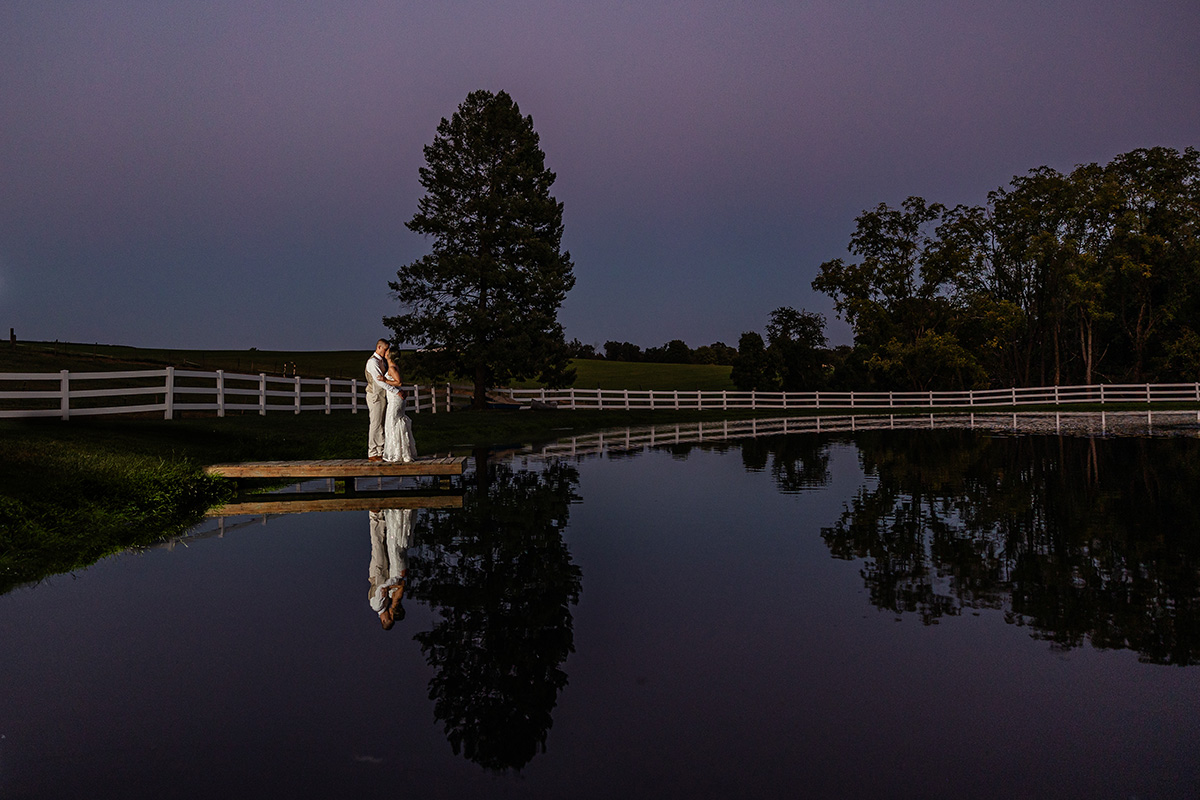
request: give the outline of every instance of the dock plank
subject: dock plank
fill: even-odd
[[[228,478],[332,478],[410,476],[441,476],[462,475],[466,457],[450,457],[446,458],[420,458],[414,461],[401,463],[373,462],[366,459],[353,459],[249,462],[233,464],[216,464],[204,467],[207,474]]]

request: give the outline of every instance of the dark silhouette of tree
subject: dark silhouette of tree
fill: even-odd
[[[487,464],[486,455],[477,458],[477,483],[467,489],[462,510],[426,512],[415,533],[416,549],[409,554],[409,596],[430,605],[438,617],[433,629],[415,636],[435,673],[428,690],[453,751],[491,770],[520,769],[544,749],[558,695],[568,682],[561,665],[573,650],[573,621],[571,610],[581,592],[581,574],[562,539],[571,503],[577,502],[578,471],[563,463],[550,464],[542,472],[516,471],[504,464]]]
[[[739,390],[778,391],[777,369],[761,335],[753,331],[743,333],[739,339],[738,354],[733,360],[730,379]]]
[[[826,321],[822,315],[788,307],[780,307],[771,312],[767,330],[769,348],[779,375],[779,383],[782,391],[812,391],[824,388],[825,382],[824,358],[827,341],[824,331]]]
[[[871,388],[949,389],[982,386],[1175,380],[1194,381],[1200,358],[1200,338],[1195,321],[1200,315],[1200,150],[1156,147],[1121,154],[1105,165],[1083,164],[1066,174],[1042,165],[988,194],[987,206],[947,207],[911,196],[898,209],[882,204],[859,215],[848,248],[857,261],[838,258],[823,263],[811,286],[833,298],[836,310],[855,329],[854,355],[834,360],[849,369],[833,373],[834,388],[863,388],[864,366]]]
[[[426,165],[420,169],[420,182],[425,191],[407,228],[433,238],[433,252],[397,270],[397,280],[388,283],[393,295],[409,311],[383,319],[399,342],[410,342],[431,351],[431,372],[467,375],[474,381],[474,407],[486,408],[485,390],[494,383],[536,376],[554,386],[570,384],[574,373],[567,369],[568,351],[557,313],[575,278],[569,253],[561,251],[563,206],[549,193],[556,176],[546,168],[531,116],[522,116],[516,103],[504,92],[475,91],[470,94],[450,119],[442,119],[432,143],[424,148]]]

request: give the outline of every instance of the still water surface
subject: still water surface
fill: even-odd
[[[1088,425],[1039,434],[985,429],[796,434],[603,450],[563,460],[518,453],[466,478],[463,509],[416,510],[407,544],[394,541],[384,576],[406,561],[403,616],[386,632],[371,602],[372,526],[367,510],[224,520],[225,534],[117,557],[0,598],[0,796],[362,796],[369,792],[429,797],[605,797],[1192,798],[1200,796],[1200,445],[1194,417],[1125,436],[1109,418],[1099,436]]]

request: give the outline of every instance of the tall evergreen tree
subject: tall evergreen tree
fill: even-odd
[[[474,384],[474,406],[485,408],[488,385],[536,376],[553,386],[569,385],[575,374],[567,369],[568,351],[557,312],[574,282],[570,253],[561,251],[563,206],[549,193],[556,176],[546,168],[533,122],[505,92],[472,91],[449,120],[442,118],[432,143],[424,148],[426,165],[420,169],[420,182],[425,190],[416,214],[405,224],[410,230],[434,238],[431,253],[397,270],[397,280],[388,282],[394,296],[408,312],[383,319],[398,339],[430,350],[432,368],[470,377]]]

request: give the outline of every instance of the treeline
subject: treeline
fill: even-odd
[[[767,341],[754,332],[742,336],[732,378],[741,389],[954,389],[1063,384],[1194,381],[1200,378],[1200,155],[1194,147],[1180,151],[1159,147],[1130,151],[1106,165],[1086,164],[1065,175],[1043,165],[988,194],[986,206],[947,206],[911,196],[897,209],[883,204],[859,216],[847,250],[858,260],[835,259],[822,264],[812,288],[833,298],[836,310],[854,329],[854,347],[826,348],[821,316],[784,307],[772,312]]]
[[[683,340],[673,340],[659,347],[650,347],[643,350],[640,346],[629,342],[606,341],[601,352],[593,345],[584,345],[576,338],[568,346],[571,358],[598,359],[628,362],[724,365],[731,365],[738,351],[722,342],[717,342],[692,349]]]

